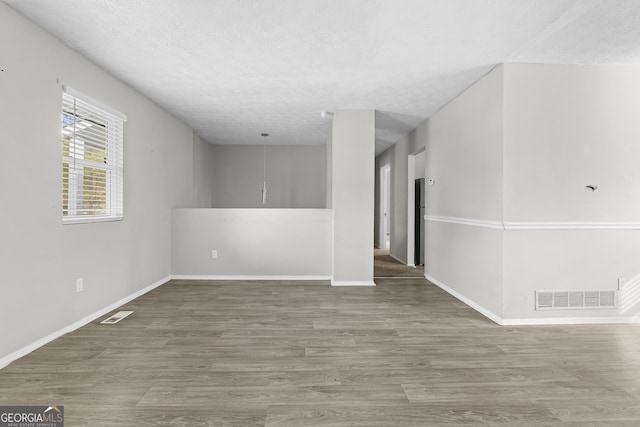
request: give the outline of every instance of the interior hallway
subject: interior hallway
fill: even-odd
[[[424,266],[409,267],[390,256],[389,250],[376,248],[374,251],[374,278],[391,278],[395,277],[420,278],[424,278]]]

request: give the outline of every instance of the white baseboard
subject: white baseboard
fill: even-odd
[[[594,324],[636,324],[640,323],[640,316],[630,317],[572,317],[560,318],[556,317],[550,318],[533,318],[505,319],[499,316],[461,294],[429,275],[425,273],[425,278],[437,286],[486,317],[498,324],[502,326],[523,326],[546,325],[571,325]]]
[[[577,318],[534,318],[512,319],[503,319],[500,325],[507,326],[522,326],[545,325],[570,325],[603,324],[635,324],[640,323],[640,317],[583,317]]]
[[[86,316],[81,319],[26,346],[0,359],[0,370],[14,361],[30,353],[52,341],[85,325],[131,301],[168,282],[172,278],[168,276],[140,290],[121,299],[106,307]]]
[[[337,281],[332,279],[331,281],[331,285],[334,286],[376,286],[376,284],[372,281]]]
[[[212,281],[223,281],[221,280],[230,281],[330,281],[332,276],[262,276],[254,275],[256,276],[248,275],[172,275],[170,279],[179,280]]]
[[[429,275],[425,273],[425,278],[437,286],[467,305],[486,317],[498,324],[501,325],[503,320],[502,318],[474,301],[459,293],[453,289]]]

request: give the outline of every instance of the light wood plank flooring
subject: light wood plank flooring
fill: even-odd
[[[332,288],[325,282],[206,282],[173,281],[121,308],[136,312],[116,326],[99,325],[97,321],[55,341],[0,371],[0,404],[64,404],[67,426],[482,426],[544,427],[640,426],[640,325],[557,326],[551,327],[499,327],[421,278],[378,279],[376,288]]]

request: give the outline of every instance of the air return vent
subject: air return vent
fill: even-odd
[[[617,302],[616,291],[573,290],[567,290],[563,291],[536,291],[536,310],[555,310],[578,309],[609,309],[617,307]]]
[[[102,324],[115,324],[119,322],[134,312],[132,311],[120,311],[106,319],[100,322]]]

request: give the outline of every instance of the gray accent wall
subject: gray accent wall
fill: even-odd
[[[212,207],[217,208],[325,208],[326,202],[327,172],[327,154],[325,145],[309,146],[267,145],[266,150],[267,205],[261,205],[261,194],[263,183],[263,145],[213,145],[213,186]]]
[[[198,208],[211,208],[213,203],[212,198],[213,194],[214,150],[213,146],[194,133],[193,138],[193,169],[194,191],[194,206]]]

